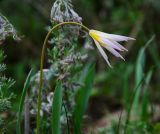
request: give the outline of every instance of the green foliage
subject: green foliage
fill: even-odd
[[[28,75],[24,84],[24,85],[21,97],[20,101],[19,108],[17,116],[17,127],[16,125],[17,134],[21,134],[21,128],[20,127],[22,118],[22,114],[24,106],[24,105],[26,94],[29,88],[30,84],[30,80],[33,74],[33,70],[31,70]]]
[[[7,127],[7,123],[5,122],[5,118],[4,120],[2,115],[1,117],[1,114],[7,112],[11,109],[12,105],[11,103],[11,99],[15,97],[13,93],[9,91],[8,90],[14,85],[15,81],[13,79],[9,78],[7,78],[2,74],[5,69],[6,69],[6,65],[2,63],[4,59],[7,56],[5,56],[3,51],[1,49],[0,51],[0,68],[1,66],[0,73],[0,133],[4,133]]]
[[[145,122],[148,122],[150,116],[148,111],[150,103],[149,100],[149,93],[150,93],[148,89],[149,85],[150,82],[153,74],[153,70],[150,70],[147,74],[145,80],[144,87],[143,91],[144,89],[143,94],[142,102],[141,115],[141,120]]]
[[[81,129],[83,118],[83,116],[87,107],[93,84],[94,77],[95,67],[91,64],[92,65],[87,65],[87,66],[84,70],[85,73],[80,77],[81,81],[82,79],[84,84],[78,91],[77,98],[77,102],[75,103],[77,103],[74,110],[74,117],[73,115],[74,121],[74,133],[79,134],[81,134]]]
[[[52,105],[52,114],[51,123],[52,125],[51,124],[52,130],[52,134],[60,134],[60,117],[61,113],[62,101],[62,86],[61,82],[57,82],[57,85],[56,86],[54,95]]]
[[[135,83],[136,81],[135,85],[138,86],[139,84],[140,83],[141,83],[136,92],[133,102],[133,108],[136,112],[137,114],[137,108],[138,110],[140,96],[142,88],[142,86],[141,88],[142,84],[141,82],[144,78],[145,64],[145,51],[147,48],[149,44],[151,44],[154,39],[154,37],[153,35],[149,41],[148,41],[144,47],[140,49],[137,61],[136,68],[136,72]]]
[[[136,75],[135,80],[136,84],[135,84],[136,86],[133,92],[132,91],[132,96],[130,100],[130,103],[128,107],[129,107],[127,111],[127,117],[126,119],[124,133],[129,133],[133,130],[131,129],[137,129],[138,134],[139,133],[143,133],[141,132],[147,131],[143,128],[149,129],[146,127],[149,127],[148,121],[149,119],[149,113],[148,111],[149,107],[149,103],[148,98],[149,100],[149,94],[147,89],[152,75],[152,70],[149,71],[147,75],[144,75],[145,65],[145,51],[149,44],[153,41],[154,37],[153,35],[149,41],[148,41],[144,47],[140,49],[139,54],[137,59],[136,70],[135,69]],[[134,121],[130,121],[130,117],[132,116],[136,116],[135,119],[131,119]],[[140,129],[135,127],[139,127],[139,126],[134,125],[139,122],[140,124]],[[140,103],[140,97],[142,97],[142,103]],[[147,130],[148,132],[151,130]],[[142,91],[143,88],[143,93]]]

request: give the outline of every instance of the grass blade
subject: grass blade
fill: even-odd
[[[135,87],[137,87],[138,83],[142,80],[144,76],[145,60],[145,52],[147,47],[151,44],[154,39],[155,36],[153,35],[148,41],[145,46],[140,49],[136,65],[136,70],[135,83],[136,81]],[[138,104],[139,106],[139,100],[141,92],[141,85],[140,85],[136,92],[133,103],[133,109],[137,115]]]
[[[94,74],[95,67],[91,65],[87,67],[87,71],[86,76],[84,79],[84,86],[83,86],[79,89],[77,101],[77,105],[75,106],[74,115],[74,124],[75,122],[74,126],[75,130],[74,130],[76,134],[80,134],[81,132],[81,125],[83,117],[83,115],[86,109],[88,102],[92,87],[93,84]]]
[[[153,74],[153,70],[150,70],[147,74],[145,79],[145,83],[144,87],[143,91],[144,89],[142,104],[141,116],[141,120],[146,121],[147,121],[147,120],[149,116],[148,110],[149,104],[149,97],[148,99],[149,95],[149,92],[148,87],[151,80],[152,74]]]
[[[139,88],[142,84],[144,81],[144,77],[139,83],[135,89],[134,89],[130,98],[130,105],[128,105],[127,113],[126,118],[124,130],[124,134],[127,134],[127,130],[130,119],[130,117],[132,110],[135,96]]]
[[[21,122],[22,117],[22,113],[24,105],[24,102],[27,91],[29,88],[31,78],[33,71],[32,69],[31,69],[28,75],[24,84],[24,86],[20,100],[19,110],[18,111],[17,123],[16,130],[17,134],[21,134],[20,124]]]
[[[62,100],[62,86],[61,82],[58,82],[56,86],[56,87],[53,100],[52,105],[52,118],[51,122],[52,126],[52,134],[60,134],[60,116],[61,112]]]

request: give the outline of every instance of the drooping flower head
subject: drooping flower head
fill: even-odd
[[[102,47],[104,47],[105,48],[115,56],[120,58],[124,60],[126,60],[120,55],[119,51],[127,51],[127,49],[125,48],[120,44],[118,42],[131,40],[135,40],[136,39],[124,36],[119,35],[111,34],[106,33],[95,30],[91,30],[90,29],[89,34],[93,39],[98,49],[109,66],[112,67],[108,59],[108,57]]]

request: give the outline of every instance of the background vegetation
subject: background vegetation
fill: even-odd
[[[125,35],[136,38],[136,42],[127,42],[125,45],[129,52],[123,54],[126,60],[125,62],[115,58],[109,54],[110,60],[114,68],[110,69],[106,64],[97,51],[91,51],[92,60],[88,60],[87,62],[94,61],[95,65],[94,85],[92,88],[88,106],[86,113],[88,116],[84,119],[82,127],[84,132],[93,133],[116,133],[120,132],[129,133],[160,133],[160,114],[159,116],[160,109],[159,105],[160,101],[159,97],[160,95],[160,45],[159,43],[160,39],[160,29],[159,25],[160,17],[160,1],[156,0],[134,0],[130,1],[122,0],[73,0],[72,3],[76,12],[82,17],[82,23],[91,28],[110,33]],[[12,92],[17,96],[12,98],[12,107],[7,107],[8,111],[5,113],[10,123],[8,127],[7,134],[15,130],[14,122],[17,120],[13,116],[17,112],[24,83],[27,75],[31,68],[35,68],[35,70],[39,70],[40,57],[43,40],[47,32],[47,26],[51,24],[49,19],[50,15],[50,11],[54,1],[44,0],[37,0],[33,1],[29,0],[0,0],[0,12],[9,19],[18,32],[18,35],[22,36],[21,41],[17,42],[9,38],[0,46],[1,48],[7,56],[4,61],[7,66],[7,70],[4,72],[7,77],[12,77],[16,82],[8,92]],[[79,50],[85,43],[85,39],[80,37],[79,40]],[[46,54],[45,68],[49,68],[52,63],[47,61],[48,56]],[[84,71],[85,75],[88,73]]]

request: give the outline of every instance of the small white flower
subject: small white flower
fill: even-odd
[[[123,47],[123,46],[118,43],[118,42],[131,40],[135,40],[136,39],[124,36],[112,34],[109,34],[95,30],[91,30],[90,29],[89,34],[93,39],[98,49],[109,66],[112,67],[108,59],[108,57],[101,46],[102,46],[108,50],[110,52],[117,57],[122,58],[120,59],[126,60],[120,55],[119,51],[127,51],[127,49]]]

